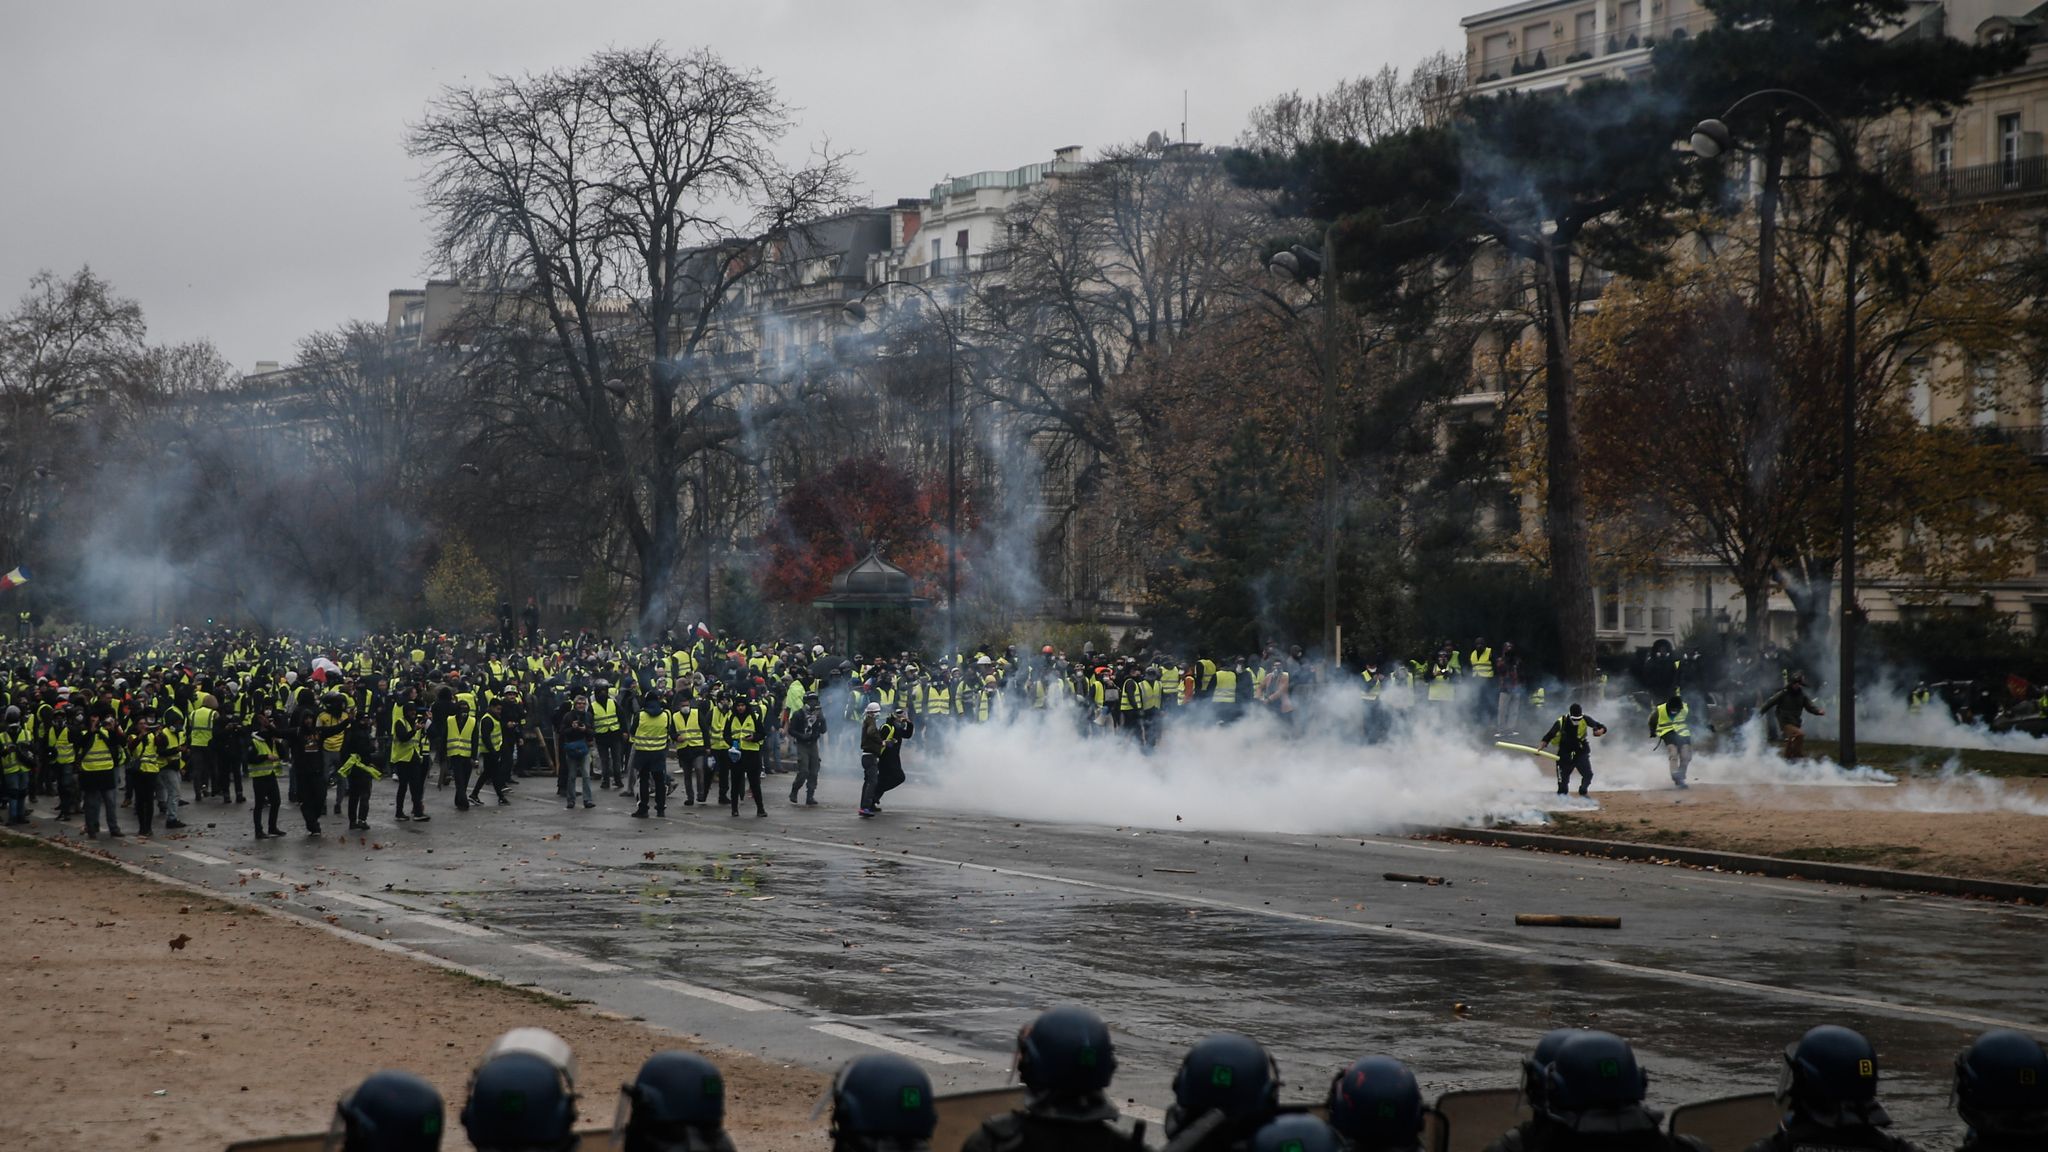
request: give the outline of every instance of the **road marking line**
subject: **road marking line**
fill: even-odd
[[[1443,847],[1410,843],[1402,841],[1384,840],[1370,840],[1366,843],[1371,846],[1389,847],[1434,853],[1452,853],[1454,849]],[[1127,1107],[1122,1110],[1130,1114],[1134,1108]],[[1163,1116],[1160,1122],[1163,1123]]]
[[[411,914],[406,919],[431,927],[461,935],[476,937],[484,937],[491,934],[486,930],[457,920],[425,914]]]
[[[360,908],[382,911],[392,907],[385,902],[338,890],[328,889],[316,893],[312,892],[307,893],[308,896],[316,895]]]
[[[789,842],[858,853],[900,861],[905,860],[1139,897],[1182,906],[1193,905],[1293,922],[1318,924],[1370,934],[1519,956],[1538,954],[1533,948],[1417,929],[1398,928],[1264,907],[1254,907],[1213,898],[1080,879],[904,852],[891,853],[878,848],[791,836],[781,836]],[[1966,1012],[1843,996],[1684,971],[1553,952],[1542,953],[1545,963],[1581,964],[1669,981],[1734,989],[1769,996],[2032,1032],[2045,1031],[2043,1024],[1982,1017]]]
[[[697,986],[674,980],[647,980],[648,984],[654,987],[719,1004],[742,1012],[781,1011],[781,1006],[739,995]]]
[[[538,943],[529,943],[514,946],[525,952],[571,966],[594,972],[611,972],[626,970],[620,965],[593,961],[573,952]]]
[[[301,881],[284,874],[266,871],[258,868],[236,869],[239,875],[246,875],[273,883],[292,885],[306,884],[310,888],[310,882]]]
[[[195,851],[185,850],[173,850],[172,854],[199,863],[211,865],[226,865],[231,862],[223,858]]]
[[[984,1007],[933,1011],[853,1015],[837,1015],[836,1019],[848,1021],[872,1021],[933,1018],[989,1014],[1027,1014],[1032,1010],[1021,1007]]]
[[[928,1063],[941,1065],[980,1064],[979,1060],[851,1025],[838,1023],[813,1024],[812,1030]]]

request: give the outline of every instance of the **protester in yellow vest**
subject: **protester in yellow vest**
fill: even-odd
[[[281,802],[279,780],[284,768],[274,714],[270,708],[263,708],[257,714],[254,728],[250,734],[250,758],[249,775],[255,801],[252,811],[255,838],[279,837],[283,834],[277,823]]]

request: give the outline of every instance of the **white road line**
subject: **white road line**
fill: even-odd
[[[448,918],[424,914],[413,914],[406,917],[411,921],[460,935],[475,937],[484,937],[490,935],[487,930],[459,921]]]
[[[226,859],[195,851],[185,850],[173,850],[172,854],[199,863],[211,865],[226,865],[231,862]]]
[[[572,952],[537,943],[515,945],[521,951],[560,963],[594,972],[612,972],[626,970],[620,965],[594,961]]]
[[[1031,1009],[1019,1007],[984,1007],[931,1011],[837,1016],[837,1019],[849,1021],[869,1021],[923,1019],[986,1014],[1011,1014],[1028,1015]]]
[[[979,1060],[851,1025],[838,1023],[813,1024],[812,1030],[928,1063],[940,1065],[979,1064]]]
[[[237,869],[238,874],[246,874],[262,880],[274,883],[298,886],[303,885],[310,889],[313,884],[309,881],[303,881],[285,874],[251,868],[253,869]]]
[[[997,866],[800,837],[782,836],[790,842],[900,860],[906,860],[1139,897],[1167,903],[1204,906],[1237,913],[1303,923],[1317,923],[1364,933],[1513,955],[1539,954],[1533,948],[1416,929],[1408,929],[1239,904],[1214,898],[1085,880]],[[1541,953],[1546,963],[1577,963],[1669,981],[1733,989],[1768,996],[2032,1032],[2048,1030],[2040,1023],[1982,1017],[1966,1012],[1830,994],[1684,971],[1553,952]]]
[[[1454,849],[1438,846],[1425,845],[1401,841],[1383,840],[1368,840],[1364,846],[1381,847],[1388,847],[1432,853],[1452,853]],[[1131,1113],[1134,1109],[1124,1108],[1125,1113]]]
[[[647,980],[647,984],[657,988],[719,1004],[742,1012],[782,1011],[777,1005],[739,995],[701,987],[674,980]]]
[[[359,896],[348,892],[331,889],[309,892],[308,896],[319,896],[360,908],[381,911],[393,908],[388,903],[368,897]]]

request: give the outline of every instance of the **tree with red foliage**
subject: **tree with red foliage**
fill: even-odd
[[[877,453],[841,461],[831,469],[806,476],[784,497],[762,538],[767,550],[762,590],[770,600],[803,604],[829,592],[832,578],[875,550],[911,575],[920,594],[930,595],[943,580],[946,559],[943,522],[945,495],[943,482],[926,482]]]

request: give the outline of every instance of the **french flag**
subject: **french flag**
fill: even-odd
[[[11,589],[26,584],[30,578],[25,568],[18,566],[0,576],[0,591]]]
[[[693,630],[693,635],[702,640],[709,641],[715,639],[714,635],[703,621],[699,621],[695,626]]]

